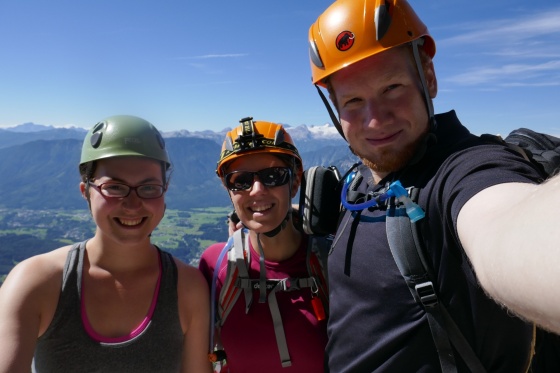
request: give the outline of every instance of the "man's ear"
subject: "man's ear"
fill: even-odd
[[[435,72],[434,66],[432,61],[431,60],[425,71],[425,76],[428,92],[430,96],[430,98],[434,99],[437,95],[438,88],[437,83],[437,78]]]

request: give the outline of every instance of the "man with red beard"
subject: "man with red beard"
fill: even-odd
[[[556,274],[560,259],[560,230],[554,228],[553,211],[560,209],[560,177],[554,177],[543,183],[541,174],[513,150],[470,134],[453,112],[434,115],[432,100],[437,95],[437,80],[432,60],[436,50],[434,40],[409,4],[403,0],[337,0],[310,27],[309,35],[312,78],[341,134],[362,162],[344,182],[342,203],[345,209],[329,257],[330,315],[327,328],[329,339],[326,350],[329,372],[419,372],[456,371],[526,372],[530,361],[533,337],[533,322],[556,332],[560,332],[560,293]],[[432,278],[402,278],[408,264],[392,253],[393,243],[406,237],[391,224],[403,203],[409,207],[406,230],[418,224],[419,240],[425,247],[426,266],[434,272]],[[319,87],[326,88],[337,113],[337,118]],[[419,194],[415,206],[404,187]],[[438,318],[447,311],[450,317]]]

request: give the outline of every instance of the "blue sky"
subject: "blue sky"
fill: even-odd
[[[136,114],[152,122],[163,131],[221,129],[234,126],[245,116],[293,125],[322,125],[330,120],[310,80],[307,37],[309,26],[331,2],[319,0],[256,1],[122,0],[0,0],[0,128],[28,122],[58,126],[72,125],[87,128],[105,117],[116,114]],[[475,133],[489,132],[500,133],[522,126],[560,135],[560,2],[553,0],[534,2],[515,0],[410,0],[428,27],[438,46],[435,61],[439,90],[435,103],[436,113],[455,108],[463,122]]]

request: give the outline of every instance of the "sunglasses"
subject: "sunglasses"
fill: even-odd
[[[291,171],[288,167],[271,167],[254,172],[246,171],[234,171],[228,174],[224,177],[224,181],[227,188],[231,191],[237,191],[250,190],[254,184],[255,175],[257,175],[260,182],[267,187],[273,187],[285,185],[290,181]]]

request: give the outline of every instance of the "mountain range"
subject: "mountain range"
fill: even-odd
[[[82,142],[87,131],[82,128],[58,128],[30,123],[26,123],[12,128],[0,128],[0,174],[4,176],[0,181],[0,208],[40,210],[47,209],[62,209],[66,210],[88,208],[78,189],[79,181],[78,166]],[[225,135],[230,128],[219,131],[193,131],[183,130],[163,133],[173,165],[173,171],[166,201],[169,208],[181,210],[197,207],[226,206],[230,204],[229,198],[215,172],[216,164]],[[286,126],[300,152],[306,168],[316,165],[328,166],[335,165],[343,173],[357,160],[333,125],[315,126],[300,125],[296,127]]]

